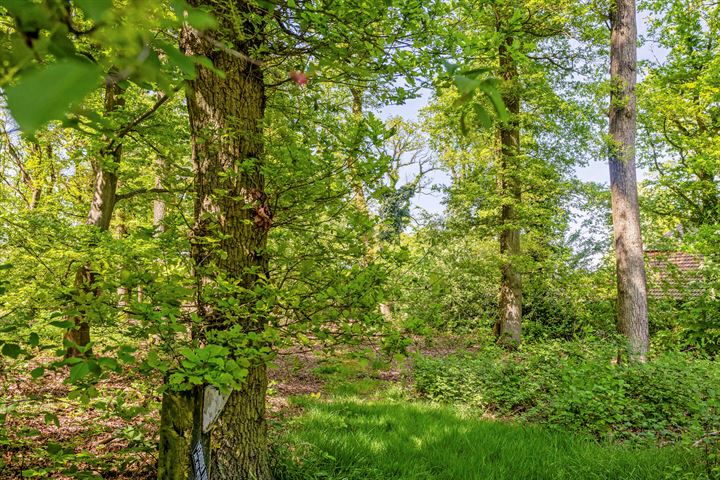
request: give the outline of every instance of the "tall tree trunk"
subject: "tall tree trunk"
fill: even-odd
[[[166,205],[163,198],[156,198],[153,202],[153,225],[155,228],[156,233],[161,233],[165,231],[165,223]],[[166,166],[165,158],[158,157],[156,162],[159,170],[155,178],[155,188],[159,189],[162,188],[162,176]]]
[[[502,256],[499,316],[495,329],[499,343],[512,347],[519,345],[521,341],[522,297],[521,276],[516,264],[520,251],[520,232],[518,224],[517,206],[521,203],[521,182],[519,174],[520,134],[519,118],[520,104],[517,81],[518,77],[517,65],[509,49],[513,42],[513,37],[507,37],[499,48],[500,74],[504,82],[502,97],[510,117],[508,122],[499,126],[500,148],[500,163],[498,183],[502,202],[500,217],[500,252]]]
[[[103,149],[100,153],[100,160],[94,163],[94,182],[93,195],[86,223],[103,231],[108,231],[116,202],[117,176],[117,171],[122,155],[122,143],[118,143],[110,150]],[[90,325],[88,319],[88,305],[82,305],[74,319],[75,327],[67,331],[64,337],[68,342],[73,343],[79,347],[85,347],[90,341]],[[99,296],[101,292],[94,285],[96,279],[90,265],[86,264],[79,267],[76,273],[75,287],[80,292],[92,292],[94,296]],[[111,113],[124,104],[121,87],[113,82],[106,84],[104,108],[106,114]],[[67,358],[80,355],[79,349],[74,346],[69,346],[66,352]],[[109,138],[103,140],[110,142]]]
[[[636,68],[637,30],[634,0],[613,0],[610,13],[611,27],[611,96],[609,114],[609,132],[612,139],[609,156],[610,178],[612,197],[612,211],[617,272],[617,318],[619,331],[627,337],[630,358],[645,361],[648,350],[649,339],[648,328],[646,282],[639,214],[635,161],[636,113]]]
[[[27,177],[27,172],[23,169],[21,170],[23,177],[31,188],[31,198],[29,206],[29,210],[34,210],[39,204],[42,194],[42,184],[36,174],[33,178]],[[42,148],[38,142],[33,141],[30,146],[32,154],[34,156],[39,168],[42,161],[43,153]],[[48,151],[51,151],[50,146],[48,146]],[[49,157],[47,161],[51,161]]]
[[[263,144],[263,121],[266,97],[261,68],[247,59],[254,55],[263,40],[260,26],[239,20],[253,8],[243,1],[232,2],[233,10],[227,11],[224,2],[206,1],[201,4],[211,7],[220,27],[214,34],[243,55],[235,55],[217,48],[208,36],[188,26],[184,27],[181,37],[181,47],[187,55],[202,55],[211,59],[215,67],[226,73],[223,79],[205,67],[198,67],[196,78],[191,81],[187,100],[190,122],[195,183],[194,225],[192,235],[192,249],[197,289],[198,313],[206,330],[221,330],[239,325],[246,332],[262,332],[266,319],[253,314],[252,308],[256,300],[250,293],[235,293],[239,304],[247,306],[249,313],[244,317],[219,309],[212,298],[219,299],[213,288],[220,276],[251,293],[260,275],[268,274],[268,261],[265,251],[268,231],[272,222],[264,187],[262,172]],[[270,479],[265,412],[267,376],[265,362],[254,361],[241,390],[232,392],[210,434],[209,470],[211,479]],[[180,470],[192,474],[185,448],[168,448],[166,438],[161,438],[160,471],[168,471],[174,465],[181,464]],[[194,435],[175,430],[174,435],[183,443]],[[163,422],[169,423],[172,412],[162,412]],[[220,239],[217,243],[207,242],[208,238]],[[177,452],[186,457],[177,459]]]
[[[352,113],[356,128],[355,136],[351,141],[349,154],[346,160],[347,176],[353,195],[353,201],[356,211],[363,217],[369,218],[370,214],[363,186],[363,182],[358,172],[358,163],[360,160],[360,156],[362,137],[361,123],[363,119],[363,90],[358,87],[351,87],[350,90],[352,98]],[[372,261],[375,254],[374,235],[372,229],[362,231],[360,239],[364,247],[363,257],[360,260],[360,265],[364,267],[368,266]]]
[[[363,92],[361,88],[357,87],[351,87],[352,101],[352,111],[354,119],[357,124],[358,131],[352,145],[350,158],[348,158],[348,170],[353,193],[353,199],[357,210],[365,214],[369,214],[369,211],[366,200],[362,182],[357,172],[357,162],[359,162],[360,152],[360,144],[362,140],[362,135],[360,132],[360,123],[363,118]],[[370,250],[370,235],[364,233],[363,238],[363,242]]]
[[[370,217],[370,211],[368,207],[363,187],[363,182],[358,173],[357,164],[360,159],[360,146],[362,139],[361,131],[359,130],[353,143],[350,156],[347,163],[350,181],[353,193],[353,200],[357,211],[365,216]],[[361,234],[361,240],[364,246],[365,252],[360,262],[360,266],[367,267],[372,261],[375,256],[382,247],[378,242],[374,234],[375,233],[372,229]],[[360,128],[360,123],[363,119],[363,90],[357,86],[350,89],[352,97],[352,113],[358,129]],[[379,310],[386,322],[393,322],[393,307],[392,302],[384,302],[379,304]]]

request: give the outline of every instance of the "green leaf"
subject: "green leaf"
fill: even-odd
[[[183,383],[185,379],[185,376],[181,373],[178,372],[171,374],[169,378],[169,384],[172,386],[177,386]]]
[[[217,25],[215,18],[209,13],[198,8],[188,8],[185,12],[185,16],[184,20],[193,27],[199,30],[205,30],[215,28]]]
[[[52,326],[53,326],[64,329],[65,330],[72,328],[75,326],[75,322],[71,320],[64,320],[62,321],[53,321],[48,323]]]
[[[22,350],[18,344],[10,343],[5,343],[3,346],[1,351],[3,355],[13,358],[17,358],[20,354]]]
[[[29,336],[28,342],[30,346],[35,347],[39,345],[40,339],[38,334],[34,332],[32,332]]]
[[[90,358],[87,362],[88,368],[91,373],[99,376],[102,372],[102,370],[99,364],[95,361],[91,359]]]
[[[102,357],[98,358],[98,364],[103,368],[108,369],[114,371],[118,371],[119,369],[119,365],[117,361],[113,358],[109,357]]]
[[[81,362],[71,367],[70,374],[70,382],[74,383],[79,380],[86,376],[90,371],[89,366],[87,362]]]
[[[497,86],[497,82],[493,79],[485,79],[480,83],[479,87],[492,103],[500,121],[507,121],[509,115],[500,94]]]
[[[459,68],[458,65],[452,63],[446,60],[441,60],[441,62],[445,70],[448,74],[453,75],[457,70]]]
[[[51,455],[55,455],[61,452],[62,452],[62,446],[59,444],[55,442],[49,442],[46,447],[46,451]],[[46,419],[48,418],[46,414]]]
[[[70,57],[76,54],[75,46],[72,41],[68,38],[67,31],[60,29],[55,31],[52,35],[48,49],[56,58]]]
[[[40,377],[44,374],[46,368],[42,367],[38,367],[30,371],[30,374],[33,379],[36,379]]]
[[[100,21],[111,8],[112,10],[112,0],[75,0],[76,5],[85,12],[89,18],[95,21]]]
[[[265,0],[256,0],[258,5],[262,8],[269,11],[270,12],[274,11],[277,6],[273,2]]]
[[[200,358],[198,356],[195,352],[195,351],[190,348],[186,347],[180,347],[179,351],[185,358],[196,364],[201,362]]]
[[[165,53],[172,64],[178,67],[183,74],[188,79],[195,79],[196,73],[195,62],[193,58],[184,54],[175,46],[163,41],[159,40],[156,43],[159,48]]]
[[[57,416],[51,413],[45,413],[44,417],[44,421],[46,425],[47,424],[53,423],[58,427],[61,425]]]
[[[455,100],[452,105],[455,109],[462,106],[466,103],[472,99],[472,92],[470,92],[462,95]]]
[[[457,86],[459,91],[463,94],[467,94],[470,93],[476,89],[482,84],[481,80],[469,78],[465,76],[461,75],[456,75],[454,78],[456,86]]]
[[[14,118],[22,130],[28,133],[32,133],[46,122],[64,117],[72,105],[81,101],[100,84],[102,72],[97,65],[79,60],[64,60],[49,65],[41,69],[35,70],[21,77],[18,83],[5,89],[8,106]]]
[[[0,6],[5,7],[13,17],[17,18],[20,31],[25,32],[35,32],[41,29],[50,27],[52,23],[52,11],[45,5],[41,5],[34,2],[30,2],[26,0],[0,0]]]
[[[463,136],[467,136],[469,132],[466,121],[466,112],[462,112],[461,116],[460,117],[460,124],[461,132]]]
[[[125,351],[119,351],[117,355],[118,359],[125,363],[126,363],[130,364],[135,362],[136,360],[134,356],[129,353]]]
[[[492,119],[485,108],[478,104],[473,104],[473,107],[477,120],[481,127],[486,128],[490,128],[492,125]]]
[[[476,77],[481,74],[486,74],[491,73],[492,69],[488,67],[478,67],[480,68],[476,68],[462,71],[461,74],[464,76],[474,76]]]

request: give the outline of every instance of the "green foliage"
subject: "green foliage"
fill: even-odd
[[[4,29],[0,37],[4,47],[1,85],[5,91],[8,109],[22,131],[31,135],[50,120],[64,120],[66,125],[78,127],[91,125],[96,128],[108,127],[97,113],[87,108],[83,101],[95,90],[110,82],[121,84],[125,88],[132,83],[146,90],[170,92],[183,77],[193,77],[195,63],[207,63],[207,58],[187,57],[164,38],[170,30],[179,28],[185,22],[202,30],[214,25],[213,17],[181,0],[134,5],[108,0],[89,0],[70,2],[6,0],[0,3],[0,12],[8,28]]]
[[[418,333],[429,329],[455,333],[488,331],[496,319],[499,293],[499,265],[500,259],[494,239],[479,239],[472,235],[463,235],[465,226],[457,224],[457,231],[431,225],[407,238],[410,268],[398,289],[397,310],[408,330]],[[593,272],[573,266],[579,261],[571,253],[568,247],[558,243],[531,243],[536,239],[529,237],[526,244],[529,259],[523,264],[526,274],[523,289],[523,313],[526,336],[530,339],[583,338],[586,334],[601,337],[612,336],[615,331],[611,272],[603,265]],[[470,226],[471,232],[478,233],[481,228]]]
[[[512,417],[551,424],[604,439],[667,441],[685,439],[698,439],[714,428],[720,417],[720,371],[715,363],[681,354],[664,354],[645,364],[614,364],[613,358],[617,356],[617,347],[606,343],[560,343],[555,342],[530,346],[510,355],[494,347],[487,347],[476,353],[442,358],[416,357],[414,373],[415,388],[420,395],[433,400],[465,403],[479,408],[487,414]]]
[[[666,348],[699,349],[716,356],[718,350],[718,304],[714,291],[718,283],[717,252],[717,235],[720,216],[717,175],[720,164],[720,111],[718,107],[718,82],[720,78],[719,49],[716,41],[720,18],[718,6],[701,0],[675,0],[663,2],[650,0],[643,3],[651,14],[648,37],[667,50],[667,55],[659,60],[647,62],[645,76],[639,87],[639,159],[650,172],[643,184],[643,201],[644,235],[650,248],[670,252],[684,252],[701,257],[703,266],[699,272],[677,272],[670,288],[654,313],[658,321],[668,327],[657,336]]]
[[[52,64],[44,68],[25,75],[21,83],[9,87],[6,91],[8,106],[14,114],[14,118],[25,132],[34,132],[42,125],[51,120],[62,118],[70,106],[82,100],[97,87],[101,73],[99,68],[91,63],[80,61],[64,61]]]

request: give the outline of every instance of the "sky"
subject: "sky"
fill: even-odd
[[[378,112],[381,118],[386,119],[398,116],[411,121],[417,120],[420,110],[428,104],[432,93],[428,90],[423,90],[420,97],[408,101],[402,105],[387,106]],[[585,166],[575,166],[575,174],[580,180],[609,184],[609,172],[607,160],[603,158],[591,162]],[[443,212],[443,207],[441,203],[442,195],[438,192],[421,192],[413,198],[413,205],[434,214],[439,214]],[[662,61],[666,56],[668,52],[661,47],[650,42],[646,42],[638,48],[638,60],[647,60]],[[639,11],[638,16],[638,31],[640,38],[647,34],[648,16],[646,12]],[[444,172],[432,172],[432,176],[428,179],[430,184],[441,185],[449,183],[449,178]],[[639,182],[645,177],[646,172],[639,168],[637,172]]]

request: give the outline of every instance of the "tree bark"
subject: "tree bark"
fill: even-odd
[[[160,456],[158,464],[158,480],[188,480],[192,478],[192,472],[190,464],[192,437],[196,415],[195,406],[198,400],[198,394],[194,390],[189,392],[178,392],[166,391],[162,396],[160,431],[160,443],[159,448]]]
[[[108,230],[116,202],[116,194],[118,178],[117,171],[122,155],[122,143],[117,143],[111,150],[103,149],[100,156],[101,160],[94,165],[94,171],[95,177],[93,198],[86,222],[87,225],[92,225],[102,230]],[[112,81],[106,85],[104,107],[106,115],[112,113],[124,104],[124,100],[121,96],[123,91],[121,87]],[[109,138],[104,139],[109,142]]]
[[[153,224],[156,233],[163,233],[165,230],[165,223],[166,205],[164,199],[160,198],[156,198],[153,202]],[[155,189],[162,189],[162,176],[166,166],[166,162],[162,157],[158,157],[156,162],[159,170],[155,178]]]
[[[209,36],[186,25],[181,33],[181,47],[186,55],[206,55],[226,75],[223,79],[207,68],[198,67],[196,78],[189,82],[188,104],[195,186],[194,223],[191,239],[196,281],[198,313],[206,330],[221,330],[237,326],[246,332],[263,332],[266,320],[252,311],[256,299],[251,292],[261,276],[268,274],[268,261],[265,250],[272,217],[264,189],[262,170],[263,148],[263,120],[266,100],[262,69],[250,60],[264,40],[261,25],[241,20],[254,8],[242,1],[233,2],[233,11],[228,11],[223,1],[192,1],[194,5],[202,4],[211,8],[220,26],[214,34],[244,56],[217,48]],[[210,434],[209,470],[211,479],[270,480],[265,412],[267,377],[265,364],[260,360],[253,363],[241,390],[232,392]],[[167,438],[161,438],[160,467],[181,463],[183,471],[192,474],[188,458],[177,458],[179,450],[168,448]],[[235,295],[239,304],[247,307],[248,313],[225,312],[215,304],[220,295]],[[221,277],[249,293],[216,293],[212,290]],[[185,431],[179,438],[191,438]],[[209,243],[209,238],[220,239]]]
[[[359,162],[360,150],[360,145],[362,138],[360,131],[360,123],[363,117],[363,91],[357,87],[350,88],[353,101],[352,104],[352,111],[354,119],[357,123],[358,132],[352,146],[350,158],[348,160],[348,169],[354,197],[353,200],[357,210],[365,214],[369,214],[369,211],[366,200],[362,182],[357,172],[357,162]],[[368,234],[363,234],[363,242],[366,246],[368,251],[370,250],[370,239]]]
[[[510,117],[508,121],[499,127],[500,146],[499,159],[500,164],[498,182],[502,204],[500,215],[500,252],[502,256],[499,315],[494,331],[500,343],[513,348],[521,343],[522,291],[521,276],[516,264],[520,251],[520,235],[517,208],[521,201],[521,183],[519,175],[520,133],[519,119],[520,107],[520,99],[517,90],[518,68],[509,49],[513,42],[513,37],[507,37],[499,48],[500,75],[504,82],[502,97]]]
[[[357,164],[360,160],[360,146],[362,139],[360,131],[360,123],[363,118],[363,90],[357,86],[350,89],[352,97],[352,111],[358,132],[351,149],[351,154],[347,162],[349,177],[353,193],[353,201],[357,211],[361,214],[369,218],[371,214],[369,209],[364,191],[363,183],[357,170]],[[367,267],[382,248],[382,246],[375,237],[373,229],[362,233],[361,240],[364,246],[365,252],[360,261],[361,267]],[[386,322],[392,323],[393,319],[393,303],[389,301],[387,302],[381,302],[378,307],[381,314]]]
[[[612,197],[612,209],[617,275],[617,313],[618,329],[627,339],[630,357],[644,362],[648,351],[649,338],[648,329],[646,281],[640,225],[635,160],[636,114],[636,68],[637,30],[634,0],[613,0],[610,13],[611,29],[611,94],[609,114],[609,132],[612,140],[609,155],[610,178]]]
[[[28,177],[24,168],[21,172],[23,177],[31,189],[31,198],[29,206],[29,210],[35,210],[39,203],[42,195],[42,183],[34,175],[33,178]],[[30,147],[32,155],[36,157],[36,162],[41,163],[43,155],[42,148],[38,142],[32,141]],[[48,146],[48,151],[50,151],[51,146]],[[47,161],[51,161],[49,157]]]
[[[111,151],[103,149],[100,153],[100,161],[94,163],[94,184],[93,195],[86,223],[103,231],[108,231],[116,202],[117,178],[117,171],[122,155],[122,143],[118,143]],[[81,313],[73,318],[75,326],[67,331],[64,336],[65,340],[71,344],[66,350],[66,357],[75,357],[81,354],[80,350],[72,344],[82,347],[87,346],[90,342],[90,327],[87,315],[88,306],[84,305],[79,309]],[[96,296],[100,296],[100,290],[94,286],[95,276],[89,264],[80,266],[76,272],[75,288],[80,292],[86,293],[91,292]],[[113,112],[124,104],[124,100],[121,96],[123,90],[115,82],[106,84],[104,108],[106,114]]]

